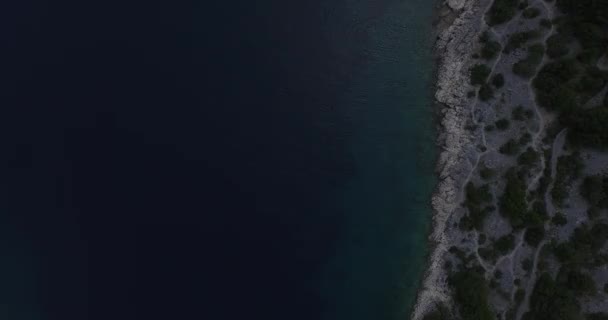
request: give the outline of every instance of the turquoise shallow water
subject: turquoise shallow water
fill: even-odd
[[[350,148],[354,158],[356,173],[342,195],[342,205],[348,213],[346,226],[342,230],[337,251],[326,270],[327,295],[337,297],[338,301],[323,319],[407,319],[415,300],[417,287],[423,274],[428,247],[427,238],[431,223],[430,197],[435,183],[433,171],[436,153],[432,103],[433,62],[431,52],[431,27],[433,2],[422,0],[403,1],[390,1],[362,26],[368,33],[370,41],[367,45],[368,63],[357,76],[341,110],[352,120],[354,130]]]

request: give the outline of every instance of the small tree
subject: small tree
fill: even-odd
[[[491,72],[491,70],[487,65],[481,64],[477,64],[471,68],[470,71],[470,81],[472,85],[482,85],[485,83]]]

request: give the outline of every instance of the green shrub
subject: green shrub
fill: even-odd
[[[492,169],[485,167],[483,167],[480,171],[480,177],[485,180],[489,180],[492,179],[495,175],[495,171]]]
[[[605,125],[608,123],[608,108],[593,108],[589,109],[578,109],[572,112],[562,115],[561,120],[562,123],[569,128],[568,140],[573,144],[579,146],[603,149],[608,148],[608,126]]]
[[[510,126],[510,122],[508,119],[504,118],[502,118],[495,122],[495,127],[502,131],[507,130]]]
[[[533,81],[533,85],[536,90],[537,97],[537,101],[539,105],[546,108],[563,112],[577,109],[578,103],[576,92],[571,88],[570,81],[576,78],[579,73],[579,69],[574,61],[570,60],[561,60],[549,63],[542,67],[538,74]]]
[[[535,285],[530,298],[530,309],[524,317],[525,320],[570,320],[581,319],[580,312],[581,309],[575,295],[567,289],[555,282],[548,273],[543,273],[538,279]]]
[[[502,50],[502,47],[499,42],[495,41],[487,41],[482,48],[481,53],[481,57],[487,60],[490,60],[496,57],[498,53]]]
[[[528,147],[525,152],[519,155],[518,159],[517,160],[519,165],[523,166],[528,167],[534,166],[540,162],[540,154],[530,147]]]
[[[524,238],[527,244],[533,247],[537,247],[544,238],[545,234],[545,230],[543,226],[541,225],[542,226],[537,226],[528,228],[525,233]]]
[[[573,88],[581,98],[581,99],[586,100],[598,94],[605,86],[607,82],[608,78],[608,74],[600,70],[595,66],[591,67],[585,68],[584,72],[581,78],[574,84]]]
[[[449,309],[445,306],[441,304],[440,304],[436,306],[436,309],[431,312],[427,314],[423,317],[423,320],[447,320],[451,319],[451,317]]]
[[[491,26],[501,24],[507,22],[513,18],[517,12],[518,0],[494,0],[494,1],[488,12],[486,14],[487,23]]]
[[[587,176],[583,181],[580,188],[580,193],[587,201],[592,207],[604,207],[606,204],[606,187],[608,187],[604,185],[604,178],[598,174],[593,176]]]
[[[519,304],[519,303],[523,302],[523,301],[525,297],[525,290],[521,288],[518,288],[514,296],[514,298],[515,302]]]
[[[481,101],[487,101],[493,98],[494,96],[494,91],[491,86],[487,85],[489,84],[484,84],[480,87],[479,92],[479,97]]]
[[[518,121],[522,121],[526,120],[525,115],[525,110],[523,106],[520,105],[513,109],[511,116],[513,120]]]
[[[526,31],[514,33],[509,36],[507,43],[502,51],[508,54],[515,50],[520,48],[526,43],[531,40],[536,39],[540,37],[540,33],[535,30],[531,31]]]
[[[497,279],[501,279],[503,275],[503,272],[501,270],[497,269],[496,271],[495,269],[494,276]]]
[[[495,74],[492,79],[492,84],[498,89],[503,87],[505,82],[505,80],[503,74],[499,73],[497,74]]]
[[[559,157],[556,168],[556,174],[553,188],[551,191],[551,195],[554,201],[557,206],[562,206],[564,201],[568,195],[568,191],[567,190],[570,184],[581,175],[584,165],[579,153],[572,153],[574,154]]]
[[[454,300],[458,306],[459,312],[463,319],[488,320],[494,320],[495,318],[493,313],[490,308],[488,301],[488,297],[489,291],[488,284],[484,277],[477,272],[470,270],[465,270],[454,274],[449,279],[449,283],[453,288],[454,296]]]
[[[548,28],[547,29],[551,28],[553,24],[552,24],[551,20],[547,19],[541,19],[540,22],[540,26],[544,28]]]
[[[561,34],[557,33],[557,34],[552,35],[548,38],[546,43],[547,45],[547,54],[550,58],[555,59],[563,57],[569,53],[569,42],[570,42],[569,38]]]
[[[499,148],[499,152],[502,154],[509,155],[514,155],[518,153],[520,149],[520,145],[513,139],[511,139],[508,141]]]
[[[529,132],[525,132],[520,138],[519,141],[519,145],[523,147],[530,143],[532,141],[532,137],[530,133]]]
[[[563,213],[559,212],[557,212],[552,219],[552,223],[558,226],[562,226],[566,225],[568,221],[566,217]]]
[[[585,319],[588,320],[608,320],[608,313],[600,312],[596,313],[590,313],[585,315]]]
[[[600,255],[600,251],[607,241],[608,239],[608,226],[604,223],[597,223],[591,227],[585,224],[578,226],[574,231],[569,241],[563,242],[555,245],[553,251],[555,255],[561,263],[566,263],[572,265],[581,264],[585,264],[589,265]]]
[[[490,41],[490,34],[488,30],[484,30],[480,35],[479,38],[479,42],[484,43]]]
[[[478,235],[478,242],[481,246],[482,245],[486,242],[487,238],[487,236],[483,233],[482,233]]]
[[[539,16],[541,12],[540,9],[539,9],[535,7],[529,7],[523,11],[522,16],[527,19],[533,19]]]
[[[480,230],[483,228],[483,224],[487,215],[494,210],[493,206],[482,208],[484,204],[492,201],[492,194],[490,191],[489,185],[486,184],[480,187],[476,187],[471,181],[466,186],[465,190],[466,194],[465,205],[468,210],[468,215],[461,220],[461,227],[467,230],[475,229]]]
[[[596,288],[595,283],[593,279],[589,274],[585,273],[575,270],[568,271],[566,276],[567,278],[566,286],[578,295],[591,295],[596,292]]]
[[[513,71],[515,74],[525,78],[530,78],[535,75],[544,55],[545,49],[542,44],[535,44],[528,47],[527,52],[528,50],[527,57],[520,61],[514,64]]]
[[[504,192],[499,201],[500,209],[501,214],[508,218],[512,226],[516,228],[523,226],[526,220],[525,216],[528,210],[526,199],[526,194],[527,188],[523,179],[516,174],[515,170],[511,169],[506,176],[506,184]]]
[[[481,85],[485,83],[491,72],[491,70],[487,65],[481,64],[477,64],[470,69],[470,81],[472,85]]]
[[[515,248],[515,238],[512,234],[508,234],[508,235],[503,236],[496,240],[494,244],[494,249],[503,255],[507,254]]]

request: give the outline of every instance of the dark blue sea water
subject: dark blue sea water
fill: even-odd
[[[370,320],[407,318],[425,262],[434,156],[431,101],[432,61],[430,51],[432,1],[417,0],[255,1],[64,1],[20,0],[0,3],[0,160],[0,319],[292,319]]]

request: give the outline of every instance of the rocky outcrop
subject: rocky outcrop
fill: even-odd
[[[453,10],[459,10],[465,7],[466,0],[448,0],[447,3],[448,6]]]
[[[417,302],[412,315],[412,319],[419,320],[438,303],[451,304],[447,284],[447,275],[443,267],[445,254],[449,248],[447,235],[449,218],[458,205],[463,182],[472,169],[468,156],[473,144],[471,134],[465,129],[470,113],[470,107],[466,92],[470,91],[468,71],[472,50],[475,46],[480,23],[480,0],[449,0],[445,3],[453,10],[458,11],[457,16],[449,26],[440,30],[435,48],[439,63],[437,75],[436,101],[442,106],[440,113],[440,133],[438,139],[438,144],[442,150],[437,163],[438,185],[432,200],[432,206],[434,211],[433,228],[430,240],[434,244],[425,278],[419,291]]]

